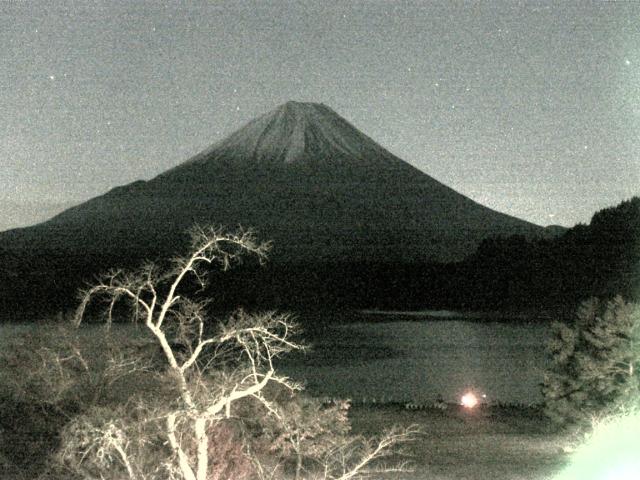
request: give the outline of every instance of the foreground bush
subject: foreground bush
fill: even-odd
[[[298,478],[350,479],[362,477],[376,471],[374,463],[417,434],[415,429],[391,431],[374,440],[349,436],[347,404],[323,405],[299,394],[300,386],[275,371],[274,360],[289,351],[303,348],[296,338],[297,326],[289,316],[270,312],[254,315],[240,310],[221,322],[211,320],[204,301],[193,301],[185,294],[194,284],[204,289],[208,267],[215,264],[226,270],[246,252],[264,260],[268,245],[257,243],[249,232],[229,235],[210,229],[193,231],[190,254],[174,259],[166,270],[149,264],[134,272],[112,271],[83,293],[75,323],[80,328],[90,307],[97,305],[104,308],[107,328],[111,326],[112,316],[126,304],[131,320],[142,327],[141,332],[128,338],[113,336],[110,329],[100,335],[101,347],[90,352],[82,341],[81,328],[64,335],[62,344],[16,352],[15,372],[25,365],[33,366],[33,375],[15,375],[11,382],[14,397],[38,404],[54,406],[64,419],[59,429],[56,453],[51,457],[50,470],[65,478],[214,480],[219,479],[278,478],[288,474]],[[378,467],[382,471],[402,470],[404,466]]]
[[[16,468],[24,473],[26,478],[35,478],[35,474],[45,467],[47,459],[59,446],[60,432],[68,422],[88,409],[99,406],[111,408],[120,404],[131,392],[154,386],[146,373],[135,342],[125,342],[117,335],[106,334],[102,328],[90,328],[79,330],[70,325],[38,324],[24,334],[18,336],[0,352],[0,451]]]

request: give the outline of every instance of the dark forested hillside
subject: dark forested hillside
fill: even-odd
[[[456,275],[461,294],[455,301],[469,306],[482,305],[489,307],[518,306],[534,307],[540,305],[573,303],[589,296],[609,297],[619,294],[628,299],[637,300],[640,293],[640,197],[635,197],[616,206],[602,210],[594,214],[589,225],[578,224],[555,239],[528,240],[521,236],[484,240],[474,254],[458,265]]]

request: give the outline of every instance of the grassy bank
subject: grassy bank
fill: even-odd
[[[415,472],[408,474],[395,474],[384,477],[389,479],[468,480],[532,480],[551,479],[567,464],[568,456],[561,450],[570,440],[569,435],[554,433],[551,426],[539,410],[531,408],[487,407],[476,410],[468,411],[456,406],[441,410],[434,408],[416,411],[404,409],[401,405],[373,406],[356,406],[352,407],[350,415],[354,433],[374,435],[391,426],[417,424],[423,429],[424,435],[416,442],[408,446],[407,450],[415,467]]]

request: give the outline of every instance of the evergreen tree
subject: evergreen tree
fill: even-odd
[[[594,298],[582,303],[573,322],[567,323],[554,322],[552,337],[548,344],[548,350],[551,356],[551,365],[545,376],[542,388],[545,401],[545,409],[548,416],[559,424],[584,423],[595,417],[610,413],[621,405],[636,401],[640,391],[638,379],[638,364],[640,360],[640,310],[637,305],[626,302],[618,296],[606,303]]]

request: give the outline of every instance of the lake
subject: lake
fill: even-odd
[[[475,314],[462,319],[453,312],[420,312],[412,314],[405,313],[345,313],[326,316],[299,315],[300,322],[314,326],[307,328],[307,337],[313,348],[303,354],[290,355],[278,362],[278,371],[306,384],[306,389],[315,395],[351,399],[355,401],[395,401],[421,404],[433,402],[439,396],[450,402],[458,401],[462,393],[470,389],[487,396],[486,401],[529,404],[542,401],[539,385],[547,364],[544,345],[548,337],[549,322],[526,323],[521,319],[494,321]],[[34,325],[0,325],[0,345],[14,335]]]
[[[305,381],[307,390],[317,395],[352,399],[356,401],[396,401],[422,404],[432,402],[439,396],[450,402],[458,401],[462,393],[469,389],[485,395],[488,402],[522,403],[528,404],[541,402],[540,384],[546,367],[545,344],[549,336],[549,322],[494,321],[476,316],[472,319],[458,318],[454,315],[412,314],[360,314],[357,321],[341,324],[326,324],[308,333],[314,349],[303,355],[291,356],[280,364],[282,371],[296,380]]]

